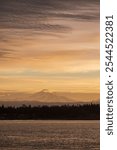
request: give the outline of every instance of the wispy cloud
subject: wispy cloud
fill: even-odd
[[[44,30],[48,30],[56,32],[60,32],[65,29],[69,29],[71,27],[67,26],[63,26],[60,22],[59,24],[55,24],[57,19],[58,20],[65,20],[69,19],[73,20],[73,19],[77,20],[92,21],[99,20],[99,1],[97,0],[96,1],[90,0],[64,0],[27,0],[29,1],[23,0],[15,0],[11,1],[7,0],[1,0],[0,3],[0,28],[6,28],[25,29]]]
[[[11,58],[12,56],[12,50],[6,49],[0,49],[0,58]]]
[[[98,79],[99,75],[99,70],[93,70],[93,71],[91,70],[83,72],[66,72],[68,71],[64,72],[44,72],[36,70],[22,70],[18,71],[14,70],[9,70],[11,71],[3,71],[1,72],[0,70],[0,77],[10,77],[8,78],[13,77],[32,77],[47,78],[79,78],[83,77],[82,78],[84,77],[89,78],[93,78],[97,77]]]

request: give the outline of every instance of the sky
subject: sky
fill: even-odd
[[[49,91],[68,92],[91,93],[99,93],[99,73],[100,69],[99,62],[99,6],[99,0],[10,0],[0,0],[0,91],[31,92],[35,92],[39,91],[43,89],[48,89]]]

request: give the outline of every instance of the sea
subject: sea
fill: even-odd
[[[75,120],[77,121],[65,120],[1,120],[0,123],[0,150],[99,150],[100,148],[100,125],[99,121],[85,121]]]

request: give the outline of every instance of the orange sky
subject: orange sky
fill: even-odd
[[[42,89],[47,89],[50,91],[75,92],[90,93],[99,93],[99,27],[99,1],[87,0],[80,1],[72,0],[74,1],[66,0],[52,0],[43,2],[42,0],[38,2],[34,0],[30,0],[30,2],[22,0],[22,2],[18,1],[11,2],[7,0],[4,2],[0,2],[0,19],[1,17],[0,26],[0,90],[3,91],[9,90],[18,91],[25,91],[34,92],[39,91]]]

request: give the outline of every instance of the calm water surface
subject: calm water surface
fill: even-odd
[[[0,150],[99,150],[99,121],[0,121]]]

